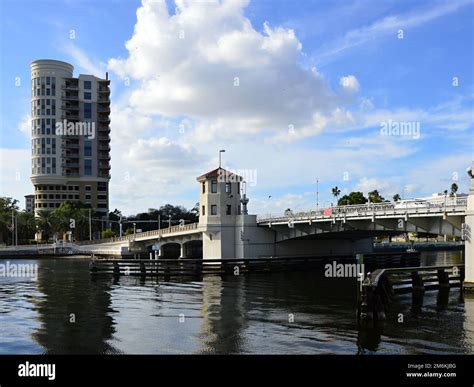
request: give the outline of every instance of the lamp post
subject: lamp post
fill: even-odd
[[[219,149],[219,168],[221,168],[221,154],[225,152],[225,149],[221,149],[220,151]]]
[[[134,236],[135,238],[136,230],[136,224],[134,221],[133,226],[133,230]]]
[[[317,188],[316,195],[317,202],[316,205],[318,211],[319,209],[319,179],[317,179],[316,182],[317,187],[315,188]]]
[[[170,214],[168,215],[169,219],[169,228],[171,228],[171,219],[172,215]]]

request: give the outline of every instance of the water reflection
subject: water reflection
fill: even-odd
[[[88,262],[84,261],[64,260],[40,260],[39,264],[38,289],[44,296],[35,302],[41,326],[33,336],[44,349],[45,353],[58,354],[113,353],[117,351],[107,344],[107,340],[114,334],[113,321],[111,315],[109,289],[110,291],[110,280],[93,281],[88,272]]]
[[[2,319],[0,353],[131,353],[144,354],[167,353],[281,353],[335,354],[396,353],[404,354],[433,353],[472,353],[474,338],[474,299],[463,300],[458,289],[441,292],[426,292],[422,298],[408,294],[397,296],[384,323],[373,328],[359,329],[356,323],[356,279],[326,278],[323,270],[277,273],[258,273],[235,276],[209,276],[183,279],[146,279],[134,277],[122,277],[115,279],[109,277],[91,278],[88,271],[88,261],[68,260],[39,260],[40,268],[38,282],[12,281],[1,280],[0,295],[0,312]],[[422,259],[427,264],[436,264],[436,253],[429,253]],[[458,260],[459,256],[450,253],[445,258],[448,263]],[[71,312],[75,314],[76,322],[70,323]],[[439,258],[444,264],[445,257],[440,254]]]

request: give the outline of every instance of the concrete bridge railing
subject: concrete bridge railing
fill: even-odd
[[[78,245],[83,245],[98,244],[120,242],[132,241],[136,239],[150,238],[157,237],[165,236],[179,232],[196,230],[198,226],[198,223],[190,223],[192,224],[172,226],[168,228],[154,230],[132,234],[120,237],[116,237],[100,239],[85,241],[79,241],[75,243]]]
[[[282,215],[269,215],[258,218],[258,223],[285,223],[291,220],[294,221],[320,220],[339,218],[352,218],[374,216],[400,216],[418,214],[434,214],[455,213],[461,215],[465,213],[467,206],[467,198],[461,198],[459,199],[451,199],[446,202],[442,201],[428,202],[414,206],[391,203],[378,203],[359,205],[350,205],[329,207],[325,209],[294,213],[292,212]]]

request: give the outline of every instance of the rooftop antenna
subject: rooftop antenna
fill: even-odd
[[[219,170],[221,167],[221,154],[225,152],[225,149],[221,149],[220,151],[219,149]]]
[[[240,200],[242,204],[242,214],[247,215],[248,215],[248,212],[247,205],[249,201],[249,200],[246,196],[246,181],[243,181],[242,184],[242,188],[241,190],[243,194],[241,200]]]

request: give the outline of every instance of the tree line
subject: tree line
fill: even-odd
[[[100,212],[93,211],[90,207],[80,202],[72,202],[66,201],[53,210],[40,210],[36,217],[33,212],[19,211],[18,200],[8,197],[0,197],[0,243],[10,245],[35,243],[35,234],[41,232],[41,241],[48,242],[57,239],[65,239],[69,233],[75,241],[86,240],[92,235],[93,239],[119,236],[121,227],[123,236],[138,230],[146,231],[178,224],[182,220],[186,223],[197,222],[199,216],[198,205],[189,210],[182,206],[175,206],[167,203],[157,209],[152,208],[145,212],[130,216],[123,216],[120,210],[116,209],[106,215]]]
[[[336,185],[331,191],[332,195],[336,198],[338,206],[349,205],[365,204],[369,202],[372,203],[377,203],[390,202],[387,200],[376,190],[370,191],[366,198],[362,192],[358,191],[351,192],[339,198],[341,191]],[[452,183],[449,191],[444,189],[444,195],[447,196],[454,197],[458,190],[458,186],[456,183]],[[397,202],[401,200],[401,196],[398,193],[392,196],[393,202]]]

